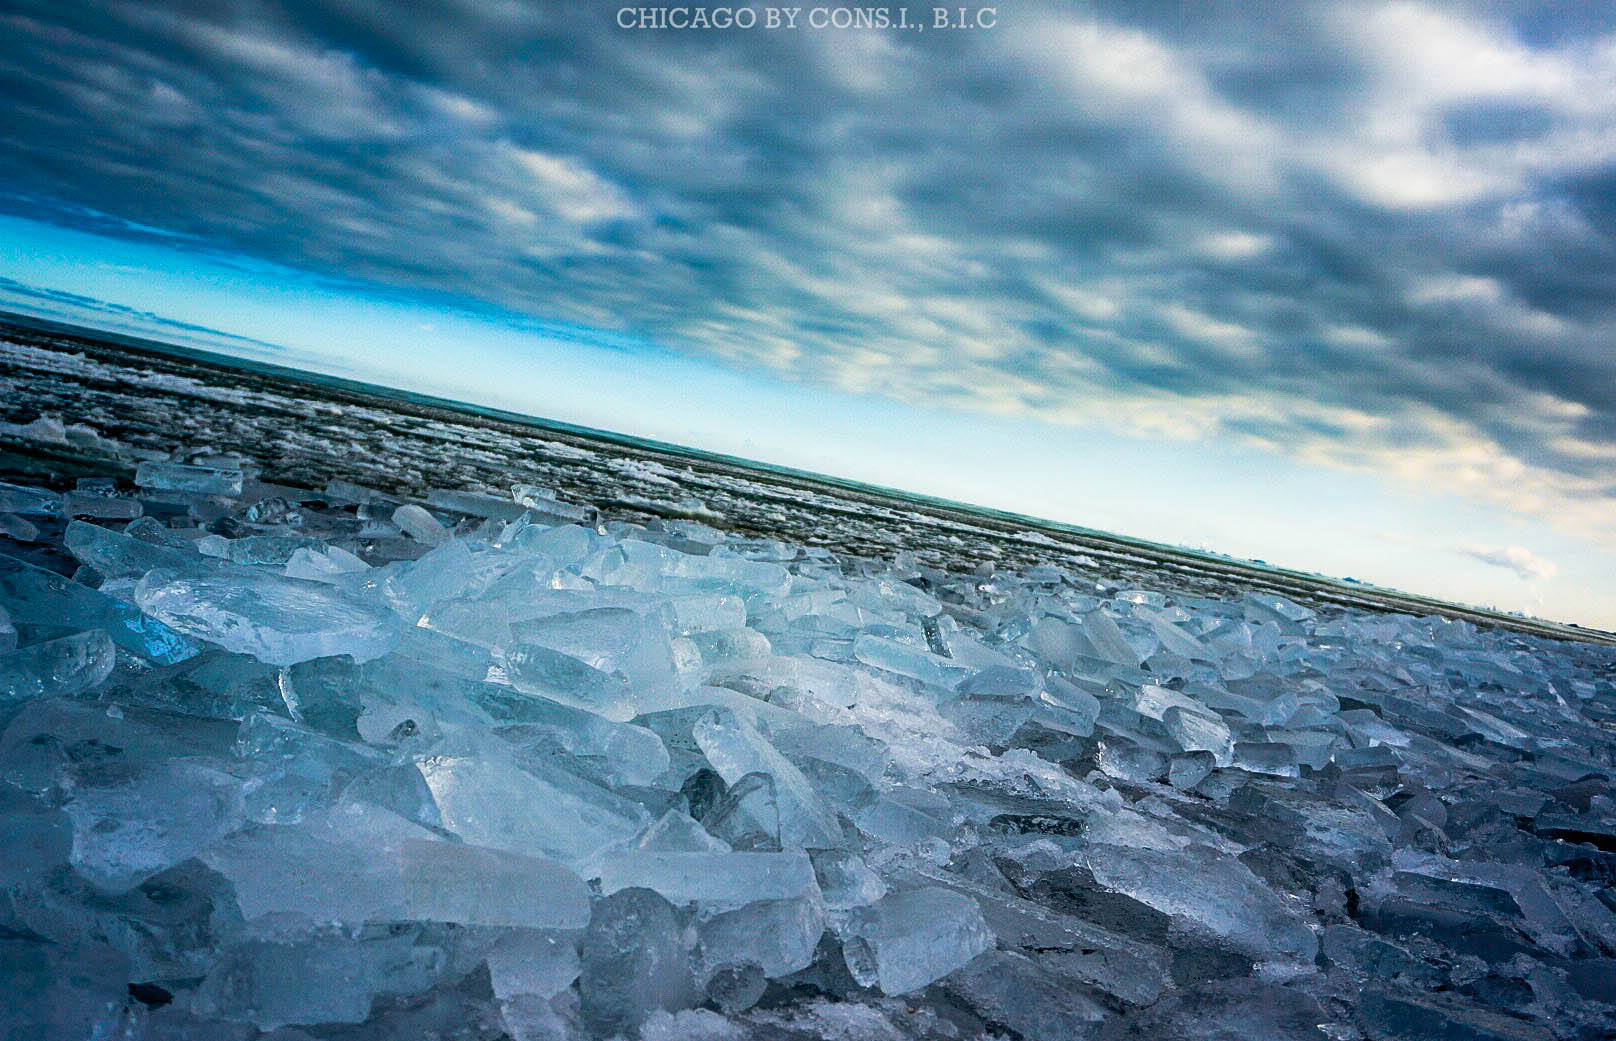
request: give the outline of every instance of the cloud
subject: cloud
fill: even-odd
[[[1524,581],[1553,578],[1558,572],[1558,566],[1521,546],[1494,547],[1461,540],[1455,547],[1455,551],[1487,564],[1513,571]]]
[[[17,194],[0,207],[192,248],[233,251],[325,274],[472,298],[537,316],[637,334],[668,348],[795,380],[934,405],[1113,427],[1126,433],[1230,441],[1498,504],[1616,548],[1616,354],[1616,25],[1531,5],[1391,2],[1175,5],[1029,3],[1002,11],[997,29],[954,33],[622,31],[595,5],[477,5],[431,0],[401,10],[344,0],[267,0],[221,8],[95,0],[70,5],[25,0],[0,15],[0,182]]]

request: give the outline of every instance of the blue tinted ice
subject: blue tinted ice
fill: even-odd
[[[140,466],[137,485],[88,478],[69,493],[8,483],[0,499],[0,959],[16,985],[0,1027],[22,1037],[377,1039],[453,1035],[584,1041],[775,1037],[886,1038],[1595,1038],[1615,1030],[1616,656],[1609,647],[1300,600],[1298,594],[1117,584],[1093,559],[1067,557],[1024,570],[943,571],[928,550],[885,561],[728,532],[660,467],[662,520],[631,524],[524,482],[510,496],[439,488],[422,501],[337,480],[318,493],[264,482],[248,460],[208,452]]]

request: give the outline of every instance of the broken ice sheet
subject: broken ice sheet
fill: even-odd
[[[79,695],[96,687],[110,675],[115,663],[115,650],[109,636],[103,630],[94,630],[36,644],[0,655],[0,710],[8,703],[32,698]]]
[[[47,490],[0,483],[0,513],[9,514],[27,514],[39,516],[60,516],[62,509],[62,496],[58,493]]]
[[[180,633],[122,601],[21,560],[0,554],[0,606],[17,618],[27,618],[30,622],[61,625],[80,630],[103,629],[118,647],[158,664],[173,664],[198,654],[198,646]]]
[[[287,825],[258,825],[239,831],[203,851],[200,858],[231,881],[247,919],[276,914],[299,914],[317,922],[353,923],[426,920],[476,925],[546,929],[577,929],[588,919],[588,890],[575,874],[553,861],[445,841],[429,830],[378,807],[356,802],[340,805],[326,815]]]
[[[637,834],[650,819],[644,809],[554,762],[529,762],[520,766],[509,751],[492,742],[453,742],[416,764],[437,804],[445,828],[470,843],[532,856],[553,858],[580,868],[590,863],[595,856]]]
[[[799,848],[829,848],[842,844],[840,829],[834,817],[802,772],[774,748],[753,725],[732,711],[719,709],[706,714],[697,722],[694,733],[696,741],[720,775],[732,785],[751,773],[767,774],[773,781],[782,843]]]
[[[1229,943],[1253,959],[1268,961],[1310,961],[1317,949],[1317,940],[1301,919],[1241,863],[1204,845],[1178,850],[1131,848],[1107,844],[1089,844],[1079,852],[1079,859],[1102,887],[1119,892],[1185,922],[1193,930]]]
[[[110,892],[122,892],[193,855],[242,823],[242,782],[234,776],[199,763],[180,761],[142,763],[114,760],[77,763],[63,777],[63,806],[74,826],[72,865],[85,879]]]
[[[825,908],[815,894],[790,899],[757,901],[731,911],[722,912],[700,923],[698,929],[703,961],[711,972],[725,965],[749,963],[759,966],[767,978],[777,978],[807,967],[812,963],[825,923]]]
[[[255,571],[188,574],[161,567],[147,574],[136,587],[135,597],[142,610],[179,631],[238,653],[250,654],[270,664],[290,665],[316,658],[345,654],[362,662],[386,652],[397,639],[396,621],[389,612],[341,595],[322,585]]]
[[[135,1030],[231,1035],[324,1017],[309,1035],[426,1036],[475,1020],[526,1038],[807,1035],[867,1039],[926,1033],[1120,1038],[1207,1029],[1377,1031],[1604,1029],[1616,917],[1596,894],[1613,813],[1610,653],[1445,622],[1121,582],[1092,560],[963,575],[928,565],[930,550],[888,562],[669,522],[550,527],[538,511],[480,494],[438,490],[423,504],[354,487],[321,498],[246,481],[241,501],[170,487],[144,496],[152,514],[121,531],[29,513],[84,564],[78,583],[20,561],[0,564],[0,662],[33,662],[0,741],[3,928],[48,939],[52,971],[74,971],[75,943],[112,943],[118,1008],[145,979]],[[197,635],[182,635],[118,601],[155,569],[158,584],[243,580],[259,602],[195,595]],[[406,505],[434,515],[424,543],[389,522]],[[355,608],[393,638],[372,646],[332,605]],[[163,633],[197,657],[163,665],[147,637]],[[116,483],[90,482],[74,502],[115,496]],[[59,546],[17,547],[51,561]]]
[[[907,994],[963,966],[992,946],[994,940],[975,901],[967,895],[942,887],[931,887],[890,894],[871,906],[855,910],[843,931],[843,949],[849,970],[862,985],[875,986],[888,995]]]
[[[143,462],[136,468],[135,483],[143,488],[187,492],[208,495],[235,496],[242,493],[243,475],[241,471],[166,462]]]
[[[716,853],[633,850],[615,854],[601,863],[599,876],[604,893],[632,887],[651,888],[675,903],[698,902],[715,907],[734,907],[760,900],[785,900],[819,893],[812,865],[806,854],[797,851]]]

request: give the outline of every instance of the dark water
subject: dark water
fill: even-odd
[[[867,556],[913,555],[918,563],[953,571],[1054,565],[1103,583],[1222,597],[1258,588],[1314,604],[1436,614],[1548,636],[1616,642],[1610,634],[1518,617],[1034,519],[326,377],[12,316],[0,319],[0,420],[19,425],[49,414],[88,427],[124,447],[119,455],[14,436],[0,437],[0,472],[68,480],[76,475],[130,472],[137,456],[209,449],[247,454],[262,465],[265,479],[299,488],[320,488],[335,478],[420,497],[433,488],[485,490],[503,494],[518,481],[553,487],[572,500],[597,504],[607,516],[635,520],[686,516],[729,530]]]

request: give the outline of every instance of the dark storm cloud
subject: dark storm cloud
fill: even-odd
[[[537,315],[636,333],[669,347],[841,388],[1172,436],[1240,438],[1337,465],[1381,467],[1526,509],[1592,518],[1612,505],[1616,419],[1616,37],[1599,11],[1552,6],[1369,4],[1019,5],[1001,8],[997,28],[950,33],[621,31],[609,5],[444,2],[382,5],[343,3],[35,4],[0,15],[0,183],[25,213],[55,199],[49,220],[114,220],[118,235],[173,235],[185,247],[235,251],[341,277],[457,294]]]

